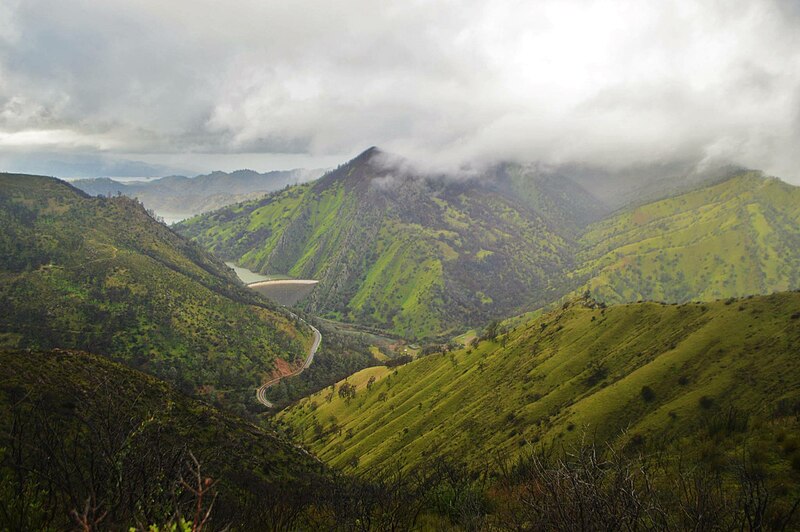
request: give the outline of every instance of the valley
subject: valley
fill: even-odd
[[[566,269],[569,244],[542,215],[497,189],[477,183],[449,181],[441,177],[397,172],[398,164],[373,147],[312,184],[292,188],[257,202],[241,204],[178,224],[175,229],[219,255],[256,271],[278,272],[321,281],[303,307],[328,318],[376,327],[411,339],[452,334],[463,323],[477,323],[537,302],[541,305],[556,294],[557,277],[549,275]]]
[[[293,525],[305,529],[375,518],[395,522],[397,508],[413,506],[418,510],[403,517],[408,528],[469,528],[472,519],[501,530],[525,513],[524,491],[543,482],[569,500],[578,495],[549,482],[575,467],[602,491],[607,472],[620,467],[655,506],[663,529],[698,518],[687,499],[676,498],[668,485],[689,480],[721,509],[712,519],[739,520],[750,510],[712,486],[742,481],[742,467],[770,472],[759,482],[772,501],[764,511],[774,522],[791,522],[800,473],[797,447],[800,368],[794,347],[800,344],[800,293],[798,287],[800,204],[797,188],[749,171],[610,213],[595,205],[580,186],[509,166],[493,169],[485,181],[451,182],[440,176],[395,175],[381,151],[371,150],[318,180],[165,227],[136,201],[125,197],[93,198],[56,179],[2,174],[3,305],[8,309],[0,334],[12,377],[0,392],[0,412],[10,420],[22,407],[73,435],[89,430],[80,423],[110,423],[92,410],[107,403],[112,383],[157,387],[147,407],[123,392],[119,407],[147,415],[174,386],[185,394],[186,407],[164,409],[159,420],[191,442],[191,455],[167,444],[162,450],[177,459],[164,475],[179,475],[180,468],[205,467],[220,480],[218,518],[241,527],[272,520],[289,507]],[[49,397],[14,403],[30,380],[27,359],[79,400]],[[0,455],[5,473],[24,468],[63,476],[35,452],[16,462]],[[115,518],[159,521],[158,505],[170,504],[154,495],[147,509],[117,506]],[[62,508],[76,491],[44,491],[27,479],[33,498],[49,497]],[[113,496],[136,488],[123,483],[86,486]],[[562,460],[572,457],[603,456],[604,467]],[[238,463],[265,470],[264,476],[245,480]],[[95,459],[90,450],[69,447],[82,465]],[[50,522],[57,517],[29,511],[25,523]],[[237,443],[217,441],[220,434],[252,434]],[[15,425],[6,425],[2,441],[15,446]],[[26,496],[8,496],[16,508],[34,504]],[[74,419],[70,411],[51,402],[88,408]],[[286,490],[298,498],[288,505],[274,495]],[[457,490],[460,498],[444,503],[441,490]],[[126,453],[124,430],[113,453]],[[164,477],[159,494],[173,491]],[[133,459],[125,468],[150,467]],[[225,458],[206,449],[227,449]],[[657,466],[642,460],[661,455]]]
[[[589,291],[593,297],[608,304],[649,300],[679,303],[766,293],[800,287],[800,194],[798,188],[756,172],[725,168],[715,174],[683,179],[697,186],[664,187],[659,198],[657,183],[649,185],[647,200],[612,212],[569,176],[536,173],[535,169],[511,165],[499,166],[482,176],[465,180],[414,172],[396,158],[373,148],[315,182],[290,189],[256,202],[246,202],[177,224],[176,230],[226,259],[236,260],[256,271],[280,272],[290,276],[310,276],[320,281],[300,306],[326,318],[382,329],[410,340],[443,340],[489,321],[543,308]],[[355,256],[349,249],[354,247],[370,251]]]
[[[102,1],[0,0],[0,532],[440,532],[800,532],[800,0],[591,0],[458,2]]]
[[[0,178],[0,218],[3,224],[0,299],[5,310],[1,319],[3,347],[42,349],[58,347],[98,352],[167,380],[189,393],[198,393],[218,404],[225,404],[244,414],[251,406],[252,391],[270,374],[278,359],[290,363],[304,359],[305,347],[313,342],[312,334],[289,314],[248,291],[222,262],[187,242],[150,217],[141,205],[127,198],[91,198],[67,184],[51,178],[2,174]]]
[[[274,408],[275,405],[266,399],[266,392],[268,388],[277,384],[283,379],[293,377],[299,375],[313,363],[314,356],[319,348],[322,341],[322,336],[318,329],[312,326],[307,324],[304,320],[300,319],[299,321],[310,328],[313,334],[313,343],[309,349],[308,354],[302,365],[299,369],[292,373],[275,378],[263,384],[257,388],[256,393],[257,400],[263,405],[268,408]]]

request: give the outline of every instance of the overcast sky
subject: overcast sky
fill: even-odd
[[[163,0],[1,0],[0,5],[0,167],[8,170],[85,175],[135,175],[248,167],[261,171],[292,166],[318,167],[335,165],[372,145],[437,164],[503,160],[586,163],[613,167],[686,157],[702,161],[731,160],[800,183],[800,9],[798,0],[642,1],[451,1]]]

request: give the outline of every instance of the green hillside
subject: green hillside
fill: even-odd
[[[781,447],[778,433],[798,434],[797,413],[800,406],[800,293],[787,293],[703,304],[667,305],[650,303],[606,307],[591,300],[577,300],[559,310],[526,322],[492,340],[481,341],[479,345],[444,354],[429,355],[393,370],[372,367],[349,378],[356,394],[325,389],[281,413],[280,420],[302,442],[325,461],[338,466],[357,463],[364,470],[392,463],[411,465],[439,456],[464,460],[476,467],[490,463],[496,456],[515,456],[533,443],[568,445],[587,435],[602,442],[684,452],[688,460],[695,453],[720,453],[725,448],[719,438],[741,441],[740,431],[751,430],[751,445],[762,448],[767,467],[790,474],[793,462],[800,469],[798,446]]]
[[[420,176],[373,148],[314,183],[288,189],[259,201],[240,204],[180,223],[176,229],[226,260],[233,260],[254,271],[321,280],[307,304],[308,309],[333,318],[381,327],[412,338],[443,334],[548,301],[560,291],[561,272],[570,265],[571,243],[525,201],[515,199],[495,184]]]
[[[748,172],[708,187],[625,211],[589,226],[580,241],[581,249],[576,259],[580,267],[573,275],[574,280],[590,290],[595,298],[611,303],[644,300],[683,302],[768,293],[800,287],[800,189],[773,178],[766,178],[758,172]]]
[[[800,287],[800,189],[761,174],[728,168],[709,174],[668,178],[669,168],[661,170],[663,177],[651,181],[636,205],[609,215],[607,206],[565,174],[533,166],[506,164],[484,170],[479,179],[427,177],[374,148],[313,183],[294,187],[258,201],[242,203],[180,223],[176,229],[219,256],[260,272],[321,280],[304,307],[326,317],[378,327],[412,338],[444,336],[499,318],[545,305],[567,294],[581,294],[588,288],[596,299],[611,303],[645,300],[681,302],[768,293]],[[616,181],[600,174],[593,186],[602,191],[604,178],[612,189]],[[658,192],[675,195],[649,203],[641,203]],[[677,192],[705,184],[689,192]]]
[[[243,286],[223,263],[152,219],[140,204],[128,198],[91,198],[60,180],[37,176],[0,174],[0,306],[0,346],[35,348],[75,348],[106,354],[114,359],[177,383],[183,390],[228,403],[250,403],[254,389],[271,372],[278,357],[290,362],[302,360],[311,333]]]

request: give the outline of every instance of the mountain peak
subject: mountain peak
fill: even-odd
[[[371,146],[351,160],[350,163],[356,164],[373,162],[375,158],[386,153],[376,146]]]
[[[371,146],[361,153],[358,157],[365,156],[371,156],[377,154],[382,153],[382,151],[379,147],[375,146]]]
[[[361,188],[369,184],[372,179],[376,177],[380,177],[386,173],[385,162],[383,159],[386,153],[374,146],[372,146],[344,164],[329,172],[314,185],[320,189],[324,189],[336,182],[344,182],[356,187]]]

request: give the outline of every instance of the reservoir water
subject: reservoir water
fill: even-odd
[[[269,280],[270,278],[266,276],[253,272],[245,268],[240,267],[231,262],[224,263],[229,267],[233,269],[236,274],[240,279],[243,283],[248,284],[255,282]]]
[[[290,306],[295,305],[310,295],[318,281],[303,279],[291,279],[284,276],[265,276],[240,267],[230,262],[225,263],[232,268],[240,279],[252,289],[260,293],[269,299],[283,305]]]

